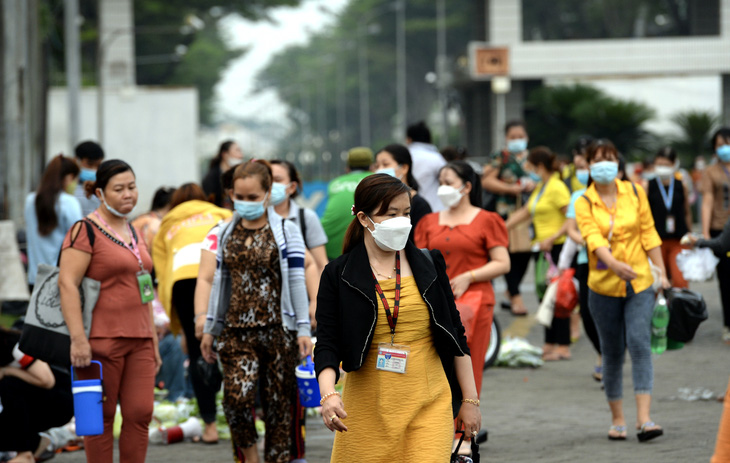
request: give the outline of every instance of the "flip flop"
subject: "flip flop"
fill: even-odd
[[[617,435],[615,436],[610,434],[611,430],[619,434],[622,433],[626,433],[627,429],[626,425],[612,425],[609,430],[608,439],[614,441],[624,441],[627,439],[626,435]]]
[[[640,431],[637,435],[639,442],[646,442],[655,438],[663,435],[663,429],[660,428],[656,429],[647,430],[646,428],[653,427],[657,425],[653,422],[649,421],[641,425]]]
[[[502,301],[500,304],[501,309],[504,310],[511,310],[512,305],[510,301]]]

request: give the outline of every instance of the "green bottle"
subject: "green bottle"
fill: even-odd
[[[653,312],[652,323],[651,349],[654,354],[662,354],[667,348],[667,327],[669,323],[669,312],[667,306],[666,299],[661,295],[657,298],[657,302]]]

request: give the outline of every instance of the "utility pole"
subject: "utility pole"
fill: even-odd
[[[439,145],[444,146],[448,144],[448,130],[447,107],[447,76],[447,68],[446,43],[445,0],[437,0],[436,12],[437,14],[437,48],[436,67],[438,87],[438,96],[440,107],[440,117],[442,138]]]
[[[69,123],[69,141],[70,147],[69,154],[78,143],[80,138],[80,106],[81,72],[80,45],[78,25],[79,9],[78,0],[65,0],[64,26],[65,30],[65,56],[66,80],[68,95]]]
[[[367,36],[367,25],[360,25],[358,37],[359,53],[359,76],[360,98],[360,142],[361,146],[369,147],[371,142],[370,125],[369,87],[368,69]]]
[[[407,70],[406,53],[405,14],[406,4],[406,0],[397,0],[396,5],[397,13],[396,49],[397,55],[396,59],[397,67],[397,115],[398,119],[396,123],[397,131],[397,138],[403,138],[405,135],[405,130],[407,122],[406,68]]]

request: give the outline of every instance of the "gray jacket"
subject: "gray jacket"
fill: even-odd
[[[300,230],[293,222],[282,219],[274,213],[273,208],[268,208],[269,223],[279,250],[279,258],[282,281],[281,292],[281,307],[283,324],[286,329],[297,332],[297,336],[311,336],[308,305],[304,272],[305,247]],[[230,272],[223,260],[223,255],[228,239],[242,218],[235,212],[232,220],[220,229],[217,256],[217,266],[209,301],[204,332],[216,336],[220,335],[225,325],[225,319],[232,293],[232,281]]]

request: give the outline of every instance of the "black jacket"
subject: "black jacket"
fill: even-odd
[[[337,258],[326,266],[322,275],[317,298],[317,344],[313,353],[317,377],[324,368],[333,368],[338,379],[340,361],[345,372],[355,371],[362,367],[371,345],[378,316],[378,299],[364,243],[360,243],[352,251]],[[448,277],[445,270],[445,262],[439,250],[430,251],[434,263],[409,240],[404,251],[412,269],[416,283],[430,312],[431,326],[435,346],[450,384],[455,416],[458,411],[462,395],[454,370],[454,357],[470,354],[466,342],[465,331],[456,308]]]

